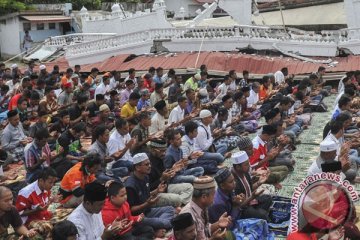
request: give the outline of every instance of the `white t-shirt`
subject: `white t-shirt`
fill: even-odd
[[[275,80],[275,81],[277,84],[281,84],[285,82],[285,78],[284,74],[280,71],[278,71],[274,74]]]

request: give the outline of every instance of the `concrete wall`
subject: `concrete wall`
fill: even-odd
[[[199,4],[198,4],[193,0],[165,0],[165,3],[167,11],[174,12],[176,17],[178,16],[180,8],[183,7],[185,11],[185,18],[191,18],[196,16],[196,10],[200,9],[203,10],[203,7]]]
[[[121,19],[120,17],[109,19],[91,21],[87,21],[82,18],[82,33],[98,33],[100,32],[105,33],[111,33],[124,34],[141,31],[144,31],[155,28],[168,28],[172,25],[165,19],[165,15],[160,11],[155,11],[157,12],[148,13],[145,15],[137,16],[125,19]]]
[[[3,57],[16,55],[20,53],[20,42],[19,33],[20,29],[19,18],[17,17],[12,17],[14,18],[10,18],[6,19],[6,24],[4,24],[3,20],[0,24],[0,46],[1,56]]]
[[[24,21],[20,20],[19,21],[19,17],[15,17],[6,19],[6,24],[0,24],[0,42],[1,56],[4,57],[14,56],[24,51],[22,44],[25,33],[23,26]],[[55,23],[55,29],[49,29],[49,23],[44,23],[44,30],[37,30],[37,23],[31,23],[31,29],[29,32],[34,42],[42,42],[46,39],[51,36],[55,36],[62,35],[61,28],[61,23]]]

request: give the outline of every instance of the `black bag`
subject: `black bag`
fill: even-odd
[[[262,105],[259,110],[260,110],[261,114],[261,116],[265,116],[266,113],[272,109],[279,103],[283,96],[281,93],[278,93],[270,99],[266,100]]]

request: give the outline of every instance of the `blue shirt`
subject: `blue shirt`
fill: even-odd
[[[232,200],[233,194],[229,195],[226,195],[219,187],[216,191],[214,198],[213,204],[209,207],[209,219],[210,223],[214,223],[218,221],[221,215],[226,212],[228,213],[228,216],[231,216],[234,223],[240,216],[240,211],[241,211],[239,207],[233,207],[233,203]],[[233,227],[232,225],[231,228]]]
[[[183,153],[181,149],[179,148],[175,148],[171,145],[167,148],[164,161],[165,168],[168,169],[172,168],[172,167],[176,161],[177,162],[183,158]]]
[[[191,113],[193,109],[194,103],[192,102],[188,99],[187,100],[187,105],[185,109],[185,115],[187,115]]]
[[[138,102],[137,106],[137,110],[140,111],[143,109],[141,108],[150,107],[150,101],[148,100],[144,100],[140,99]]]
[[[164,83],[162,81],[162,77],[160,77],[156,75],[157,76],[153,77],[153,81],[156,83]]]
[[[334,109],[336,110],[334,111],[332,116],[332,120],[335,120],[337,116],[339,116],[342,111],[341,110],[338,106]]]

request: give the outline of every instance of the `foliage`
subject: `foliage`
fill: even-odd
[[[58,4],[62,3],[71,2],[73,5],[73,9],[75,10],[79,10],[84,6],[89,10],[93,10],[100,9],[101,7],[101,3],[104,2],[123,2],[144,3],[151,2],[151,0],[0,0],[0,15],[8,14],[8,13],[20,11],[29,9],[32,3],[33,4]]]
[[[24,3],[20,1],[10,0],[0,0],[0,15],[1,15],[17,11],[24,10],[27,8],[25,3]]]

